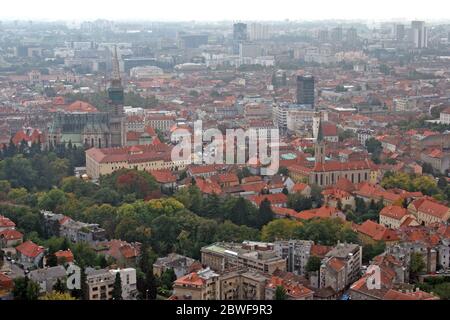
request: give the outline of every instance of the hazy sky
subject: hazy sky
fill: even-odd
[[[383,20],[402,18],[410,20],[415,19],[433,20],[450,18],[450,0],[444,0],[281,0],[75,0],[71,1],[51,0],[1,0],[0,19],[28,19],[63,20],[91,20],[100,18],[122,20],[154,20],[158,21],[193,20],[211,21],[216,20],[282,20],[286,19],[297,20],[354,19]]]

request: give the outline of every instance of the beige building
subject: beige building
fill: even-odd
[[[86,170],[89,177],[95,180],[99,179],[100,176],[110,174],[117,170],[124,169],[133,169],[150,171],[161,170],[177,170],[184,169],[190,161],[184,160],[172,161],[171,156],[171,147],[164,144],[148,145],[132,146],[120,148],[106,148],[102,149],[96,148],[92,148],[86,151]]]
[[[191,273],[176,280],[173,285],[173,294],[172,299],[199,300],[216,300],[218,295],[218,282],[219,274],[216,273],[209,268],[198,271]]]
[[[242,270],[238,271],[234,271],[224,274],[219,277],[219,283],[220,293],[218,297],[219,300],[265,300],[265,289],[267,277],[260,273],[252,271]]]
[[[97,270],[90,268],[86,268],[86,276],[88,296],[88,300],[108,300],[112,299],[112,294],[114,286],[115,276],[107,270],[103,269]]]
[[[169,130],[175,123],[175,118],[174,116],[164,115],[148,115],[145,119],[145,124],[155,129],[155,130],[159,130],[165,132]]]
[[[233,268],[247,268],[248,270],[271,274],[276,270],[286,271],[286,260],[278,256],[275,251],[273,244],[256,242],[245,242],[241,244],[229,243],[218,243],[205,247],[201,248],[201,260],[202,264],[210,266],[214,271],[221,272]]]
[[[380,224],[388,228],[395,229],[399,229],[405,222],[409,226],[418,225],[414,216],[408,213],[407,209],[399,206],[394,206],[390,205],[383,208],[380,212]],[[407,221],[405,220],[410,219]]]
[[[320,288],[332,288],[337,293],[343,291],[346,287],[360,278],[360,274],[362,263],[362,247],[356,244],[339,243],[329,252],[326,255],[322,262],[320,270],[320,280],[319,284]]]
[[[427,226],[434,223],[446,223],[450,218],[450,208],[438,202],[432,198],[425,197],[416,200],[411,203],[408,207],[408,211],[415,216],[419,223]]]

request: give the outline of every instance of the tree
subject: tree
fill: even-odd
[[[43,296],[38,299],[40,300],[76,300],[75,298],[70,295],[70,293],[56,292],[51,292],[53,293],[48,293]]]
[[[274,300],[285,300],[287,299],[287,295],[286,290],[283,286],[279,285],[280,286],[277,286],[275,291]]]
[[[117,272],[115,278],[112,294],[112,300],[123,300],[122,295],[122,284],[120,272]]]
[[[383,148],[381,142],[377,140],[374,138],[370,138],[366,140],[365,145],[367,149],[368,152],[372,154],[372,160],[376,162],[378,162]]]
[[[381,254],[385,251],[386,246],[384,242],[377,242],[373,244],[367,244],[363,246],[362,253],[363,254],[362,259],[364,263],[370,263],[374,257],[375,257]]]
[[[298,228],[299,228],[303,225],[299,222],[294,220],[286,219],[277,219],[272,221],[267,224],[262,228],[261,237],[262,240],[265,241],[288,240],[293,238]]]
[[[317,184],[313,184],[312,186],[311,184],[311,199],[316,208],[322,206],[323,200],[322,189]]]
[[[411,255],[410,260],[410,272],[415,276],[416,276],[423,271],[426,267],[422,254],[421,254],[417,252],[413,252]]]
[[[271,203],[270,202],[267,198],[262,201],[260,205],[256,223],[260,228],[268,223],[274,219],[274,213],[271,207]]]
[[[338,137],[339,137],[339,141],[344,141],[348,139],[353,138],[356,136],[354,132],[351,130],[340,131]]]
[[[15,300],[37,300],[39,295],[40,290],[40,286],[35,282],[31,280],[26,276],[14,279],[14,284],[13,295]]]
[[[162,288],[167,291],[171,291],[173,286],[173,283],[177,278],[173,269],[171,268],[167,269],[162,273],[160,280],[160,283]]]
[[[291,194],[288,197],[287,206],[292,209],[298,212],[299,211],[308,210],[312,208],[312,200],[310,197],[306,197],[301,194],[298,191],[297,193]]]
[[[56,292],[61,293],[65,293],[67,291],[67,287],[65,283],[66,282],[60,281],[62,280],[58,278],[56,282],[53,287],[53,290]]]
[[[308,260],[307,264],[306,265],[306,271],[309,272],[316,272],[320,270],[321,263],[321,259],[319,257],[312,255]]]
[[[157,281],[153,273],[153,269],[151,268],[150,268],[147,273],[145,277],[145,287],[144,285],[145,290],[145,294],[144,296],[146,300],[155,300],[157,296]]]
[[[66,203],[67,199],[67,198],[65,194],[62,190],[58,189],[53,189],[38,198],[38,204],[39,208],[46,210],[55,211],[57,207]]]
[[[51,267],[57,266],[58,263],[56,255],[54,253],[50,253],[52,254],[47,255],[46,260],[46,266]]]
[[[435,286],[433,290],[433,292],[439,296],[441,300],[450,300],[450,282],[445,282],[447,283],[442,283]]]
[[[289,172],[287,168],[282,166],[280,166],[278,172],[279,175],[288,176],[289,174]]]

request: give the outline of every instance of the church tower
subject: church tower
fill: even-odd
[[[121,79],[120,74],[120,70],[118,57],[117,52],[117,48],[115,45],[114,50],[114,54],[112,64],[112,78],[110,82],[110,85],[107,91],[108,93],[109,103],[111,108],[109,112],[110,116],[110,121],[109,121],[111,137],[111,142],[110,146],[115,147],[126,146],[126,131],[125,116],[123,108],[124,104],[124,90]]]
[[[317,164],[321,164],[325,162],[325,144],[324,142],[322,128],[320,118],[320,114],[318,123],[317,134],[315,144],[315,163]]]

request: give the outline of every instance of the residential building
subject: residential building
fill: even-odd
[[[219,295],[218,293],[217,299],[226,301],[229,300],[264,300],[268,298],[265,295],[265,291],[267,276],[259,272],[251,271],[245,269],[241,269],[236,271],[225,272],[219,276],[218,281]]]
[[[41,294],[47,293],[51,293],[55,284],[56,284],[58,280],[62,281],[64,284],[67,275],[66,270],[63,266],[57,266],[53,267],[48,267],[31,271],[28,275],[29,279],[35,282],[39,285]]]
[[[320,274],[319,288],[324,288],[331,287],[336,292],[341,292],[352,283],[360,278],[360,275],[362,263],[362,247],[356,244],[338,243],[332,250],[327,253],[322,261],[319,274]]]
[[[415,216],[417,220],[420,224],[429,225],[435,223],[447,222],[450,217],[450,208],[438,202],[434,199],[429,197],[424,197],[416,200],[410,203],[408,207],[408,211]]]
[[[272,276],[268,282],[266,286],[265,296],[266,300],[274,300],[276,291],[279,286],[283,287],[286,293],[287,300],[313,300],[314,292],[310,289],[306,287],[302,284],[296,281],[291,279],[287,280],[277,276]]]
[[[124,168],[127,169],[150,170],[167,170],[184,169],[189,162],[190,164],[190,159],[186,160],[177,160],[173,161],[171,158],[171,148],[163,144],[156,145],[146,145],[117,148],[111,148],[103,149],[93,148],[86,151],[86,166],[88,176],[95,180],[99,179],[100,176],[110,174],[117,170]]]
[[[108,271],[113,275],[114,279],[116,278],[116,274],[120,274],[121,282],[121,286],[122,296],[123,300],[135,300],[138,294],[137,287],[136,269],[132,268],[127,268],[123,269],[113,269]]]
[[[17,257],[18,262],[27,268],[31,268],[39,266],[44,256],[45,252],[45,248],[36,244],[31,241],[27,241],[16,247]]]
[[[199,271],[191,273],[176,280],[173,285],[173,294],[171,298],[173,300],[179,299],[190,300],[213,300],[217,299],[218,291],[218,282],[219,274],[208,268]]]
[[[9,229],[1,231],[0,232],[0,248],[9,248],[14,247],[22,243],[23,241],[23,234],[20,232],[14,229]]]
[[[220,272],[233,268],[246,268],[252,271],[256,271],[271,274],[276,270],[286,270],[286,260],[278,256],[274,249],[274,245],[269,243],[252,242],[246,241],[241,244],[231,243],[216,243],[212,245],[201,248],[201,263],[208,266],[213,270]]]
[[[11,220],[10,219],[0,215],[0,231],[11,230],[15,229],[15,223]]]
[[[115,279],[115,275],[108,270],[104,269],[97,270],[92,268],[86,268],[85,272],[86,276],[87,290],[88,300],[111,300],[114,286]]]
[[[159,277],[167,270],[172,269],[178,279],[188,274],[191,269],[191,266],[197,261],[193,259],[182,255],[174,253],[170,253],[168,256],[159,258],[156,261],[153,265],[153,272],[155,276]]]

